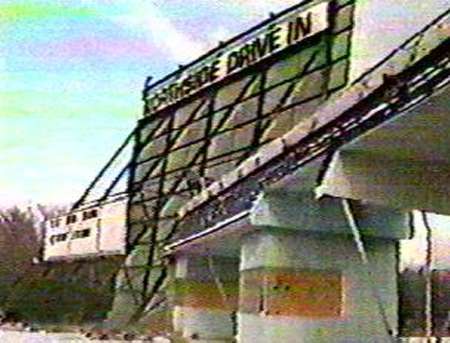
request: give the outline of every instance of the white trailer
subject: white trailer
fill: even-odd
[[[111,255],[124,255],[126,252],[126,238],[127,234],[126,225],[126,219],[127,199],[122,197],[111,201],[105,202],[95,205],[90,205],[71,211],[64,215],[49,219],[45,223],[45,227],[44,252],[43,257],[44,261],[66,260]]]

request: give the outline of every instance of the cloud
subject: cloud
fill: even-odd
[[[203,18],[204,23],[199,22],[198,27],[193,31],[189,28],[184,27],[184,17],[178,17],[173,15],[174,8],[165,4],[158,5],[158,1],[146,1],[120,2],[127,7],[124,13],[117,14],[112,18],[117,24],[126,26],[145,33],[147,37],[159,52],[165,55],[173,62],[182,64],[191,61],[215,46],[219,40],[225,41],[246,28],[242,23],[247,22],[255,24],[267,16],[270,11],[276,12],[298,3],[298,0],[237,0],[232,2],[220,1],[215,2],[200,0],[194,5],[184,5],[180,4],[180,8],[184,8],[183,13],[191,11],[188,15],[194,17],[198,16],[197,7],[202,7],[202,12],[208,12],[215,13],[218,8],[222,8],[223,15],[230,15],[229,20],[225,21],[231,26],[225,26],[223,20],[219,23],[208,17]],[[240,28],[238,32],[233,29],[236,24]],[[201,32],[203,26],[206,32]]]
[[[262,15],[267,14],[272,11],[273,12],[282,10],[291,6],[298,3],[298,0],[235,0],[234,5],[241,7],[244,11],[248,11],[250,15],[254,14],[260,17]]]
[[[156,6],[149,2],[140,2],[137,6],[132,8],[126,15],[120,15],[114,16],[114,20],[119,24],[128,26],[140,30],[145,30],[153,44],[172,60],[177,63],[185,63],[197,57],[207,49],[206,45],[196,40],[192,37],[186,34]]]
[[[231,32],[225,27],[223,26],[219,26],[218,28],[213,31],[209,34],[208,33],[208,38],[209,42],[213,44],[218,42],[221,41],[225,41],[231,38],[232,36]]]

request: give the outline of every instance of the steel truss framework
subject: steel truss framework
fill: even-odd
[[[207,229],[219,223],[224,220],[250,209],[257,195],[272,184],[286,176],[291,174],[309,162],[324,154],[331,154],[340,147],[373,128],[416,106],[434,93],[448,85],[450,73],[450,40],[449,38],[427,56],[414,64],[397,75],[386,75],[385,82],[369,95],[364,97],[358,104],[344,112],[335,120],[310,134],[294,146],[286,146],[282,153],[261,168],[256,168],[252,173],[241,178],[231,186],[225,188],[176,222],[176,225]],[[185,231],[180,229],[179,239],[186,238]]]
[[[248,68],[240,81],[240,89],[230,102],[221,105],[217,102],[222,84],[217,88],[213,86],[201,93],[181,124],[177,119],[177,108],[169,108],[158,114],[142,119],[133,134],[135,143],[132,159],[126,167],[130,171],[128,188],[129,192],[127,250],[131,256],[138,246],[148,247],[145,263],[125,263],[123,270],[124,282],[116,290],[130,295],[134,302],[136,309],[128,321],[132,323],[163,304],[167,300],[161,291],[166,285],[168,272],[166,263],[162,257],[163,248],[177,236],[177,217],[175,213],[167,213],[166,209],[175,196],[186,201],[214,180],[207,174],[212,169],[224,166],[234,168],[257,151],[259,147],[274,139],[265,137],[266,132],[270,129],[277,117],[295,107],[314,102],[324,102],[330,94],[344,87],[347,82],[348,64],[350,53],[350,35],[344,45],[339,48],[344,50],[338,58],[333,58],[331,51],[335,38],[352,31],[353,23],[350,19],[347,25],[335,31],[333,22],[327,32],[301,45],[283,52],[283,56],[275,56],[265,63]],[[291,71],[290,76],[274,83],[269,84],[268,77],[271,68],[280,59],[296,55],[305,48],[309,49],[301,65]],[[217,153],[212,143],[216,139],[243,129],[249,132],[245,145]],[[298,85],[307,77],[320,72],[323,83],[314,95],[298,96]],[[254,113],[243,119],[235,117],[242,103],[255,102]],[[174,153],[188,151],[185,162],[173,168],[169,168],[171,157]],[[340,64],[345,64],[343,76],[339,82],[331,83],[333,68]],[[269,108],[266,103],[268,94],[274,90],[279,92],[277,103]],[[190,139],[185,138],[191,128],[200,123],[199,134]],[[341,6],[330,6],[330,11],[339,11],[353,5],[351,1]],[[149,90],[143,92],[144,100]],[[228,80],[231,85],[236,79]],[[106,192],[104,198],[111,194]]]
[[[326,56],[322,64],[319,50],[312,50],[303,66],[296,73],[276,84],[268,85],[268,74],[272,65],[281,56],[276,56],[264,64],[248,68],[241,89],[231,102],[223,106],[217,104],[219,89],[212,86],[197,96],[193,106],[182,123],[177,122],[177,108],[171,107],[158,114],[143,118],[73,208],[94,206],[112,197],[116,186],[121,179],[128,176],[128,187],[125,193],[128,197],[127,222],[127,252],[129,259],[140,246],[147,249],[143,262],[135,263],[130,260],[123,265],[122,272],[124,282],[116,287],[116,292],[130,295],[135,308],[128,322],[133,323],[151,311],[164,305],[167,300],[162,290],[167,286],[168,274],[167,261],[163,259],[163,248],[170,242],[188,237],[192,232],[208,228],[226,219],[250,209],[258,194],[278,180],[294,172],[318,156],[331,153],[356,137],[414,106],[448,83],[450,40],[446,41],[428,55],[397,75],[387,78],[382,85],[332,122],[309,135],[295,146],[286,147],[278,156],[226,188],[181,219],[176,212],[167,211],[174,197],[184,203],[214,181],[209,176],[208,171],[220,167],[235,168],[270,141],[265,135],[277,117],[287,111],[315,101],[325,101],[333,93],[345,86],[347,78],[334,86],[329,82],[333,68],[341,63],[347,63],[350,56],[350,43],[346,47],[345,52],[339,59],[332,59],[331,48],[335,37],[352,30],[353,24],[350,20],[349,25],[335,32],[331,29],[320,38],[326,43],[319,48],[324,49]],[[116,176],[101,198],[91,204],[85,200],[113,162],[129,144],[134,144],[131,159]],[[247,128],[252,128],[246,145],[214,155],[213,141],[218,137]],[[294,98],[297,84],[310,75],[323,69],[326,82],[317,94],[302,98]],[[256,110],[253,117],[229,125],[238,107],[245,101],[256,101]],[[283,90],[271,110],[265,111],[268,93],[277,88]],[[170,168],[170,155],[190,151],[181,165]],[[201,133],[189,141],[184,138],[189,129],[199,123]],[[352,6],[352,1],[340,6],[330,7],[332,11],[338,11],[347,6]],[[287,51],[286,55],[294,55],[305,46],[300,46]],[[143,92],[144,100],[148,92],[147,87]],[[313,47],[317,41],[306,43]]]
[[[338,119],[319,131],[313,133],[297,146],[288,148],[267,166],[242,179],[217,197],[204,204],[194,212],[182,219],[189,226],[208,228],[230,217],[246,210],[250,209],[257,195],[273,183],[294,172],[312,160],[324,154],[330,153],[371,129],[415,106],[440,89],[448,85],[450,73],[450,40],[448,40],[425,59],[395,77],[395,83],[387,82],[368,97],[362,100],[358,105],[342,114]]]

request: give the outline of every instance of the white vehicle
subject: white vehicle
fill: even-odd
[[[124,255],[126,252],[126,218],[127,198],[121,198],[93,206],[85,206],[70,212],[64,215],[50,219],[45,222],[45,231],[44,250],[43,257],[44,261],[51,261],[111,255]]]

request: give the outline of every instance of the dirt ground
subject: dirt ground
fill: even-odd
[[[125,341],[113,340],[91,340],[86,338],[79,334],[71,333],[55,333],[33,332],[12,331],[0,330],[0,342],[5,343],[54,343],[67,342],[65,343],[74,342],[115,342],[120,343]],[[155,343],[164,342],[168,341],[164,339],[160,340],[156,338],[152,341]],[[145,341],[139,340],[127,341],[136,343]]]

